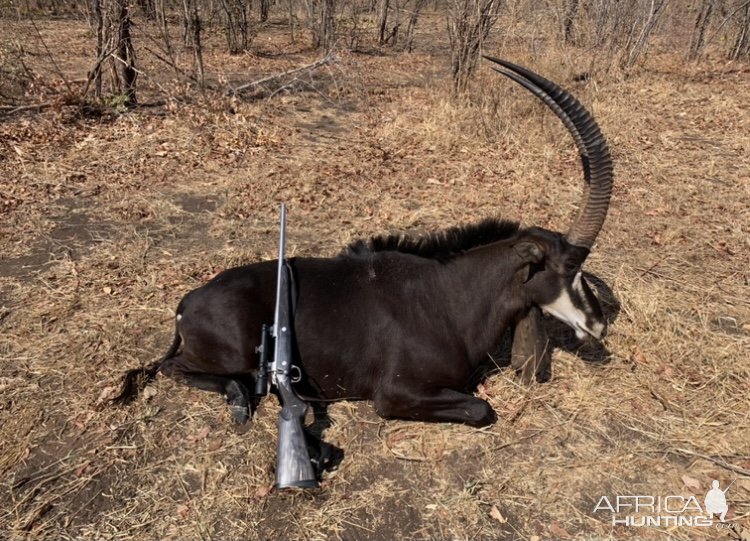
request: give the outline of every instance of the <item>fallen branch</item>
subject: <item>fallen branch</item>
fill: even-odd
[[[693,457],[701,458],[709,461],[725,469],[744,476],[750,477],[750,470],[728,463],[724,459],[715,457],[715,456],[703,454],[686,449],[672,448],[667,451],[669,452]]]
[[[235,95],[240,92],[249,88],[256,86],[278,79],[286,77],[290,75],[306,71],[311,71],[333,62],[335,59],[333,53],[330,53],[312,63],[299,67],[277,74],[265,77],[236,87],[230,89],[231,94]]]
[[[0,111],[8,111],[7,115],[17,112],[25,110],[34,109],[41,109],[53,106],[53,102],[47,102],[43,103],[24,105],[0,105]]]
[[[47,102],[45,103],[32,104],[26,105],[12,106],[0,106],[0,117],[6,118],[18,113],[25,111],[32,110],[41,111],[47,108],[51,107],[56,104],[53,102]]]

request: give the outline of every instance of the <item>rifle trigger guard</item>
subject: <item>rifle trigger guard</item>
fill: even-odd
[[[290,381],[293,383],[297,383],[301,381],[302,375],[301,370],[298,366],[294,365],[291,366],[290,375]],[[295,371],[296,369],[296,374],[292,375],[293,371]]]

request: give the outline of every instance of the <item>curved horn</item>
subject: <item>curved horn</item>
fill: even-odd
[[[492,67],[494,70],[511,79],[528,90],[547,105],[561,120],[573,137],[579,152],[582,161],[584,176],[583,201],[588,201],[589,196],[590,174],[588,151],[578,129],[565,112],[550,96],[537,86],[515,73]]]
[[[582,204],[577,216],[566,235],[568,241],[572,244],[590,249],[600,231],[607,214],[613,184],[613,165],[606,141],[593,117],[573,95],[556,84],[526,69],[501,59],[485,56],[485,58],[506,68],[510,71],[494,68],[523,86],[544,102],[562,121],[575,140],[581,156],[585,182]]]

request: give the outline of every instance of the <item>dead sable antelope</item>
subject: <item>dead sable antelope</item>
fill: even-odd
[[[335,258],[290,258],[294,287],[295,362],[301,377],[294,390],[306,401],[372,400],[377,413],[383,417],[485,426],[496,418],[489,403],[470,394],[470,383],[477,368],[498,346],[508,328],[517,328],[544,311],[573,328],[580,339],[589,335],[599,340],[607,324],[598,301],[580,271],[604,222],[609,204],[613,175],[608,147],[592,115],[569,93],[552,82],[521,67],[499,59],[488,58],[502,67],[495,69],[533,92],[561,119],[575,140],[582,158],[585,186],[581,209],[566,235],[536,227],[522,228],[515,222],[494,220],[453,228],[422,237],[385,236],[355,242]],[[177,306],[175,339],[163,359],[144,368],[128,371],[118,401],[125,402],[136,396],[140,386],[160,372],[198,388],[225,394],[238,423],[249,419],[258,365],[256,349],[260,341],[262,324],[273,321],[277,262],[272,260],[226,270],[205,285],[187,294]]]

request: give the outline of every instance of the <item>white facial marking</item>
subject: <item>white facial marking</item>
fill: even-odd
[[[597,322],[593,324],[592,328],[590,329],[591,333],[595,338],[600,339],[605,328],[605,325]]]
[[[581,280],[582,274],[580,270],[574,278],[571,285],[573,289],[581,298],[585,298],[585,293],[582,284]]]
[[[567,290],[563,290],[559,296],[552,303],[540,306],[543,310],[559,320],[565,323],[574,329],[577,337],[582,340],[586,335],[585,328],[586,317],[584,313],[573,305],[573,303]]]
[[[591,334],[596,338],[600,338],[605,326],[599,323],[593,324],[593,328],[589,328],[586,323],[587,317],[585,312],[575,306],[567,289],[563,289],[561,293],[552,303],[540,306],[544,311],[573,328],[577,337],[581,340],[585,338],[587,334]],[[572,289],[582,298],[586,298],[581,281],[581,274],[579,271],[574,278],[571,284]]]

